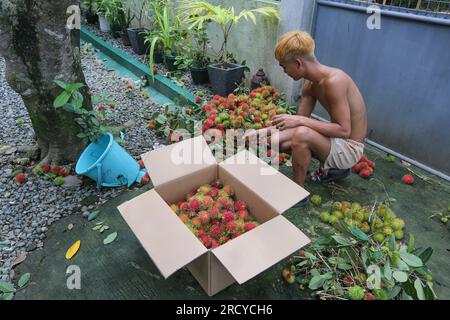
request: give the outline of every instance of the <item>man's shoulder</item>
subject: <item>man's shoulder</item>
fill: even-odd
[[[330,90],[338,88],[342,88],[342,87],[347,85],[349,80],[349,76],[343,71],[339,69],[335,68],[334,68],[330,75],[323,80],[321,84],[322,87],[327,90]]]

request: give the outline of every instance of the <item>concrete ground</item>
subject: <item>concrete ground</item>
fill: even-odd
[[[128,191],[103,206],[98,219],[88,222],[79,214],[60,220],[50,228],[43,250],[32,252],[23,263],[16,267],[16,280],[22,273],[31,272],[31,282],[16,294],[15,299],[208,299],[208,297],[187,269],[181,269],[167,280],[163,278],[115,207],[152,187],[148,185],[137,191]],[[391,163],[384,160],[386,154],[369,147],[366,153],[370,159],[376,162],[376,171],[372,180],[365,180],[354,174],[342,181],[326,185],[307,183],[306,188],[310,193],[322,195],[323,202],[334,200],[358,201],[363,204],[373,204],[374,200],[382,201],[388,197],[397,199],[391,208],[406,221],[406,231],[414,234],[418,248],[431,246],[434,250],[433,256],[428,263],[433,275],[436,293],[440,299],[450,299],[450,241],[449,222],[446,226],[436,219],[429,218],[433,213],[446,210],[450,203],[450,184],[441,179],[431,176],[416,168],[409,167],[416,172],[434,179],[427,182],[416,177],[416,183],[411,186],[401,183],[401,177],[408,171],[399,162]],[[281,271],[288,263],[287,258],[249,281],[242,285],[234,284],[212,298],[217,299],[310,299],[310,292],[299,290],[296,285],[288,285],[281,277]],[[313,226],[318,223],[317,211],[311,206],[300,209],[290,209],[284,215],[307,234]],[[68,290],[66,283],[67,278],[66,271],[70,265],[78,265],[81,271],[81,290]],[[81,249],[71,261],[65,259],[66,250],[77,240],[81,240]],[[118,238],[112,243],[106,246],[102,242],[106,235],[114,231],[118,231]],[[111,228],[102,234],[92,229],[98,221],[103,221]],[[292,168],[282,166],[281,171],[292,178]],[[71,222],[75,227],[69,232],[67,227]]]

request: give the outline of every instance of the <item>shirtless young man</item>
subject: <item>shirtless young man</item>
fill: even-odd
[[[292,152],[294,176],[294,181],[303,187],[305,178],[313,157],[319,160],[321,164],[319,169],[311,175],[313,180],[328,181],[347,176],[350,170],[329,170],[333,169],[348,169],[358,162],[363,153],[367,127],[367,119],[364,100],[359,90],[351,77],[341,70],[320,64],[314,56],[315,44],[309,33],[295,31],[284,34],[276,45],[275,56],[285,73],[295,80],[305,79],[303,87],[302,98],[299,104],[297,115],[278,115],[273,119],[271,128],[275,127],[281,131],[271,136],[272,142],[279,143],[280,152]],[[325,122],[309,118],[318,100],[330,115],[331,122]]]

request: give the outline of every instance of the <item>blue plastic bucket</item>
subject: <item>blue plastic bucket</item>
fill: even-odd
[[[83,152],[76,165],[76,173],[87,176],[97,182],[97,186],[112,187],[117,187],[125,184],[130,186],[140,177],[140,168],[138,162],[127,153],[114,139],[111,133],[104,133],[97,141],[90,144]]]

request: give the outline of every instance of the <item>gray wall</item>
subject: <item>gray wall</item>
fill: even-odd
[[[225,7],[234,7],[236,12],[238,12],[243,9],[251,9],[266,6],[272,6],[278,9],[280,14],[280,22],[275,19],[271,19],[257,15],[257,23],[256,27],[251,21],[244,20],[237,25],[229,40],[229,49],[239,62],[245,60],[251,71],[248,75],[250,79],[262,66],[273,85],[280,91],[285,93],[288,101],[294,104],[298,93],[297,87],[299,86],[298,82],[295,82],[285,74],[274,57],[274,51],[277,40],[283,33],[293,30],[298,30],[311,31],[314,8],[316,0],[285,0],[281,1],[263,0],[207,0],[211,3]],[[211,23],[208,32],[211,42],[212,52],[217,51],[220,47],[222,43],[222,34],[219,28],[215,26]],[[141,7],[142,0],[129,0],[128,5],[137,13]],[[142,25],[147,27],[150,23],[150,13],[143,17]],[[131,24],[138,27],[138,21],[136,20]],[[177,3],[182,0],[172,0]]]
[[[368,15],[365,10],[358,10],[358,7],[336,7],[332,1],[319,0],[314,25],[314,37],[316,41],[316,55],[321,63],[342,69],[352,77],[360,89],[366,101],[369,123],[368,138],[413,159],[449,175],[450,171],[450,19],[437,19],[433,22],[418,21],[424,17],[413,14],[407,14],[395,16],[381,13],[381,30],[369,30],[366,26]],[[328,119],[321,106],[315,113]]]

